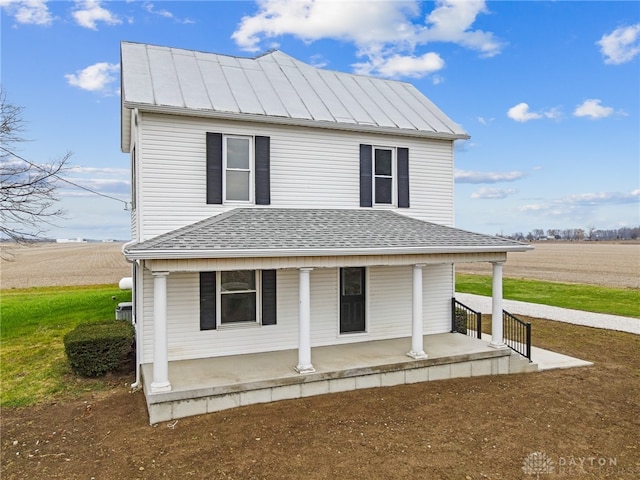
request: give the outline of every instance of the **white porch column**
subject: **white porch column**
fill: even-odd
[[[171,387],[168,376],[168,349],[167,326],[167,278],[170,272],[153,272],[154,284],[154,308],[153,312],[154,318],[154,327],[153,340],[154,344],[153,357],[153,380],[151,384],[151,393],[170,391]]]
[[[426,265],[420,264],[413,265],[413,273],[412,330],[411,351],[406,354],[415,359],[426,359],[427,357],[423,348],[423,267]]]
[[[503,325],[502,316],[503,308],[503,294],[502,273],[503,262],[492,262],[493,267],[492,278],[492,339],[489,345],[495,348],[501,348],[506,347],[503,336]]]
[[[294,368],[300,374],[316,372],[311,362],[311,341],[310,318],[310,273],[313,268],[299,268],[299,328],[298,365]]]

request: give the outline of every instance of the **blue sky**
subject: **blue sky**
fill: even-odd
[[[636,1],[575,2],[571,1],[439,1],[435,2],[296,0],[230,1],[97,1],[1,0],[1,83],[10,103],[24,108],[23,117],[27,124],[17,153],[33,162],[45,163],[72,151],[70,180],[119,200],[102,197],[61,184],[61,205],[67,212],[47,234],[55,238],[129,239],[129,213],[123,208],[129,197],[129,157],[120,152],[119,43],[129,41],[251,57],[275,47],[300,60],[324,68],[410,81],[470,134],[472,139],[456,144],[456,227],[492,234],[559,228],[615,228],[640,225],[640,3]]]

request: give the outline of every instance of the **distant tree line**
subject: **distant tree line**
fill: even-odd
[[[522,232],[517,232],[511,235],[499,235],[504,237],[520,241],[562,240],[569,241],[594,241],[617,240],[637,240],[640,236],[640,226],[638,227],[624,227],[617,229],[610,229],[604,230],[593,227],[588,227],[585,229],[578,228],[558,229],[534,229],[526,234]]]

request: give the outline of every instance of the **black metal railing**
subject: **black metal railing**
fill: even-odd
[[[454,298],[452,298],[452,306],[451,313],[452,317],[451,332],[458,332],[476,338],[481,338],[482,332],[482,317],[481,313],[474,310],[458,301]]]
[[[531,323],[523,321],[503,310],[503,333],[504,341],[508,347],[525,357],[531,362]]]

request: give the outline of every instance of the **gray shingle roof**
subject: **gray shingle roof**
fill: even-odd
[[[310,209],[256,208],[237,208],[199,222],[127,247],[124,253],[130,258],[214,258],[235,256],[348,255],[422,253],[499,252],[528,250],[528,245],[502,238],[475,233],[422,221],[387,210]]]
[[[466,132],[446,115],[410,83],[370,77],[320,69],[295,59],[279,51],[273,51],[255,58],[244,58],[136,43],[121,42],[121,54],[123,122],[122,149],[128,149],[129,116],[125,109],[134,107],[206,115],[234,115],[253,120],[268,119],[282,123],[310,124],[332,128],[361,129],[377,128],[390,131],[448,138],[468,138]]]

